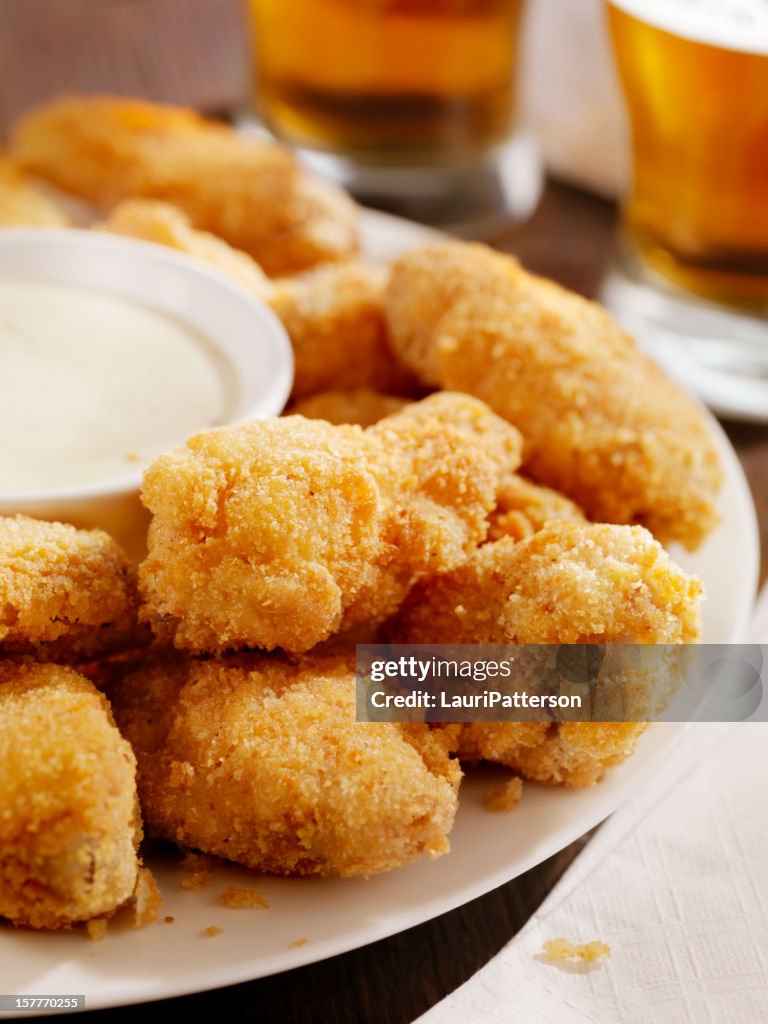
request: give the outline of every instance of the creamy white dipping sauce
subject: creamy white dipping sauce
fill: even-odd
[[[230,420],[235,400],[234,371],[220,352],[206,338],[182,322],[134,302],[80,288],[0,278],[0,493],[35,491],[110,481],[136,473],[165,451],[204,428]]]

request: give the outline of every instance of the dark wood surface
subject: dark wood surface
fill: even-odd
[[[519,878],[453,912],[391,938],[335,958],[263,980],[198,995],[153,1004],[88,1014],[88,1022],[167,1019],[167,1014],[192,1015],[202,1021],[241,1020],[283,1024],[407,1024],[469,978],[517,933],[587,842],[589,834]],[[499,248],[514,252],[530,267],[588,295],[594,295],[611,252],[615,223],[615,207],[563,184],[549,183],[538,211],[525,225],[501,232],[494,241]],[[757,505],[762,533],[763,579],[768,568],[768,429],[725,424],[749,477]]]

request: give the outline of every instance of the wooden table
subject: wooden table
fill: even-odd
[[[463,907],[416,928],[342,956],[259,981],[161,1003],[88,1014],[88,1024],[104,1021],[139,1020],[149,1023],[189,1014],[202,1021],[241,1020],[290,1024],[407,1024],[458,986],[488,961],[524,924],[590,838],[591,832],[528,873]],[[505,231],[494,241],[498,247],[517,254],[530,269],[554,278],[587,295],[595,295],[614,240],[615,207],[568,186],[550,182],[537,213],[523,226]],[[768,429],[725,424],[749,478],[759,512],[763,556],[762,579],[768,571]]]

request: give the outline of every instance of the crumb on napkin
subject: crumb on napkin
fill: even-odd
[[[595,941],[578,945],[565,938],[560,937],[543,942],[542,954],[552,964],[563,964],[576,961],[587,963],[597,962],[610,957],[611,949],[605,942]]]

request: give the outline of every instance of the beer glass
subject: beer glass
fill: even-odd
[[[620,270],[608,281],[603,298],[641,343],[723,414],[768,420],[768,5],[762,0],[608,0],[607,12],[616,65],[625,100],[631,148],[631,182],[623,207]]]
[[[538,167],[528,142],[517,131],[518,44],[524,0],[248,0],[256,64],[255,103],[263,122],[278,137],[297,148],[313,167],[332,176],[365,200],[428,220],[448,222],[454,213],[464,220],[494,212],[510,211],[519,217],[535,201],[538,191]]]

